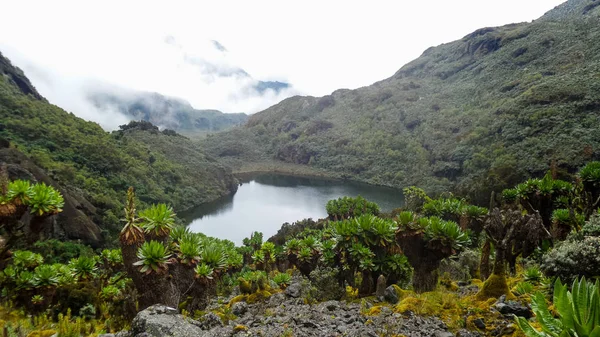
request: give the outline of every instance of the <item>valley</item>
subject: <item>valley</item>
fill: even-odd
[[[101,90],[84,97],[99,111],[115,113],[129,122],[109,131],[62,108],[40,94],[26,73],[0,53],[0,329],[4,337],[323,336],[420,337],[600,337],[600,45],[600,0],[568,0],[533,21],[478,29],[457,40],[432,47],[385,79],[357,89],[338,89],[325,96],[292,96],[251,115],[196,108],[195,97],[179,98],[146,89],[160,87],[195,93],[197,82],[229,106],[257,107],[297,90],[285,77],[261,70],[269,56],[246,42],[263,41],[285,48],[285,39],[251,35],[252,25],[230,36],[247,55],[236,60],[218,40],[196,41],[195,30],[189,51],[178,37],[160,35],[155,21],[150,28],[117,33],[135,37],[140,46],[158,54],[143,60],[124,55],[116,61],[105,55],[98,67],[114,75],[123,63],[132,68],[147,61],[152,71],[134,72],[139,88]],[[319,53],[334,52],[329,46],[347,39],[339,34],[314,43]],[[317,67],[320,63],[302,53],[290,67]],[[174,81],[167,85],[151,86],[156,79]],[[178,61],[162,67],[155,60],[174,60]],[[68,34],[55,39],[72,43]],[[38,83],[44,86],[54,83],[48,78]],[[227,22],[227,15],[209,13]],[[268,20],[269,34],[277,33]],[[358,76],[360,68],[346,70]],[[74,96],[79,91],[61,88]],[[98,38],[98,44],[114,42]]]

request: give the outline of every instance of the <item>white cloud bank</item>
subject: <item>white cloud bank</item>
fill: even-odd
[[[110,130],[126,120],[116,112],[95,110],[85,99],[86,93],[105,85],[152,92],[183,98],[199,109],[216,109],[226,112],[257,112],[293,94],[325,95],[339,88],[354,88],[367,85],[390,76],[404,64],[417,57],[428,47],[460,38],[478,28],[533,20],[564,0],[520,0],[342,1],[333,0],[327,1],[177,1],[31,1],[9,1],[2,5],[4,14],[0,23],[0,50],[25,72],[42,94],[52,102],[84,118],[98,122]],[[266,91],[263,95],[252,88],[258,80],[289,82],[294,87],[280,92]]]

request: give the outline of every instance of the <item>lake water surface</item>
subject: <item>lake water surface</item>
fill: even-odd
[[[261,231],[265,240],[276,233],[284,222],[290,223],[307,218],[319,219],[327,216],[325,208],[327,201],[345,196],[355,197],[360,195],[371,201],[376,202],[385,213],[402,205],[403,199],[401,190],[344,181],[289,176],[276,174],[262,174],[241,180],[242,184],[235,194],[201,206],[185,213],[178,214],[193,232],[201,232],[207,235],[230,240],[240,246],[244,237],[249,237],[253,231]]]

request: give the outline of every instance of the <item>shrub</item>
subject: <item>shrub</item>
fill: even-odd
[[[341,299],[346,294],[345,288],[341,286],[338,280],[338,272],[336,269],[329,267],[318,267],[310,273],[311,286],[310,291],[310,297],[318,301],[337,300]]]
[[[368,214],[375,215],[379,215],[380,211],[379,207],[376,203],[370,202],[360,196],[355,198],[347,197],[338,198],[337,200],[331,200],[327,202],[326,209],[328,214],[331,219],[340,220]]]
[[[600,269],[600,237],[587,236],[581,240],[569,240],[561,243],[543,257],[543,261],[541,267],[544,273],[549,276],[555,276],[565,280],[571,280],[575,277],[579,276],[592,277],[597,276]]]

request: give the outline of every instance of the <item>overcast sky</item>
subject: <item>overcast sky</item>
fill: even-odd
[[[85,98],[88,92],[114,86],[129,89],[157,92],[186,99],[196,108],[212,108],[227,112],[257,112],[293,94],[321,96],[340,88],[355,88],[368,85],[391,76],[404,64],[419,56],[426,48],[459,39],[478,28],[534,20],[565,0],[477,0],[315,1],[310,0],[296,1],[111,1],[15,1],[2,3],[3,14],[0,20],[0,51],[25,71],[39,91],[52,102],[87,119],[98,121],[108,130],[123,122],[123,117],[107,111],[96,111]],[[258,80],[288,82],[293,88],[278,93],[257,91],[251,88]]]

